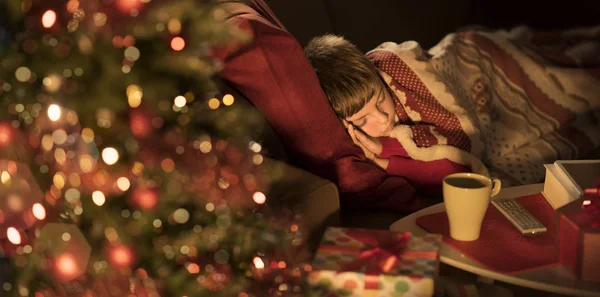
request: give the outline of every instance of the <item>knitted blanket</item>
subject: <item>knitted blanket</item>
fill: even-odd
[[[379,69],[394,98],[400,123],[392,132],[391,137],[398,139],[413,159],[428,161],[444,158],[471,167],[474,172],[500,177],[504,186],[542,182],[545,172],[543,165],[558,159],[572,159],[581,158],[600,145],[600,27],[556,32],[533,32],[525,27],[518,27],[510,31],[466,31],[449,34],[430,50],[425,52],[414,40],[399,44],[387,42],[366,54]]]

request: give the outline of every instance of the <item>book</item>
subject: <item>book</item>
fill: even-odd
[[[546,199],[555,210],[571,202],[580,198],[583,194],[584,189],[589,188],[594,188],[596,183],[600,178],[600,160],[559,160],[551,164],[545,164],[546,174],[542,193]]]

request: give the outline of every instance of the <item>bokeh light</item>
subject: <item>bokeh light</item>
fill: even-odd
[[[101,206],[105,203],[106,199],[104,194],[100,191],[94,191],[92,194],[92,199],[95,204],[99,206]]]
[[[117,184],[118,188],[122,191],[127,191],[129,188],[131,184],[129,180],[125,177],[119,177],[117,180]]]
[[[174,99],[174,103],[177,107],[181,108],[185,106],[187,102],[186,98],[183,96],[178,96]]]
[[[50,120],[53,121],[57,121],[60,119],[61,115],[61,108],[56,104],[51,104],[48,109],[47,113]]]
[[[16,228],[12,227],[9,227],[7,230],[7,237],[10,242],[16,245],[20,244],[21,242],[21,236],[19,232]]]
[[[264,204],[266,201],[266,195],[261,192],[255,192],[253,195],[253,199],[255,203],[260,204]]]
[[[79,274],[79,270],[76,259],[72,254],[68,253],[63,253],[57,257],[55,263],[56,269],[59,274],[61,279],[65,279],[66,280],[71,279],[75,277]]]
[[[55,12],[52,10],[48,10],[43,14],[42,19],[42,23],[43,27],[48,28],[52,27],[55,24],[57,16]]]
[[[265,267],[264,263],[260,257],[254,257],[253,259],[253,263],[256,268],[259,269],[263,269]]]
[[[223,104],[227,106],[231,106],[234,102],[234,97],[230,94],[226,94],[223,98]]]
[[[46,216],[46,211],[44,207],[39,203],[35,203],[32,208],[32,211],[35,217],[39,220],[43,220]]]
[[[184,49],[185,45],[185,41],[183,38],[179,37],[174,37],[171,41],[171,48],[176,51],[180,51]]]
[[[117,150],[116,149],[111,147],[106,147],[108,148],[103,149],[102,154],[102,158],[104,162],[108,165],[112,165],[116,163],[117,162],[119,158],[119,154]]]

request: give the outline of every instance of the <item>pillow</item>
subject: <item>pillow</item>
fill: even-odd
[[[253,43],[242,48],[228,47],[215,50],[215,56],[223,61],[223,67],[219,74],[230,85],[239,91],[260,110],[281,140],[292,164],[334,182],[339,188],[342,208],[372,208],[411,211],[416,209],[413,187],[402,177],[388,175],[382,170],[367,162],[361,150],[355,146],[330,106],[313,69],[296,39],[287,32],[262,0],[250,1],[249,6],[236,3],[228,3],[232,16],[229,20],[234,25],[251,33],[253,37]]]

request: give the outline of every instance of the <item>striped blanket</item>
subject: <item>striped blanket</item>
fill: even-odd
[[[600,27],[556,32],[534,32],[525,27],[518,27],[510,31],[464,31],[450,34],[428,51],[423,50],[418,43],[411,41],[399,44],[387,42],[366,54],[379,69],[396,102],[396,108],[401,124],[394,128],[391,136],[398,139],[413,159],[428,161],[445,158],[458,163],[471,166],[473,171],[502,178],[503,186],[534,183],[544,180],[544,165],[558,159],[579,159],[600,145]]]

